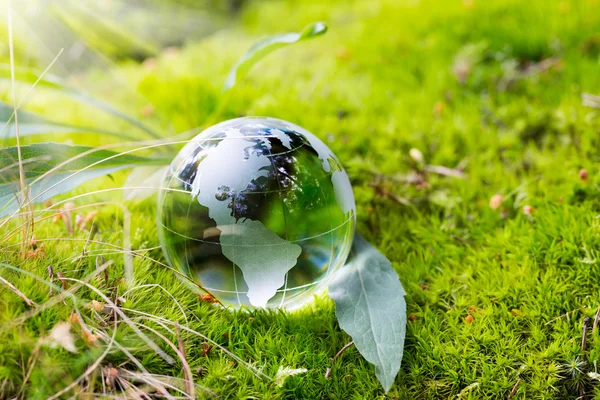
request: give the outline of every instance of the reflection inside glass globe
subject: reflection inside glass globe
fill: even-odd
[[[347,174],[329,148],[311,133],[291,123],[271,118],[246,117],[224,122],[206,130],[190,141],[172,162],[159,195],[158,212],[158,228],[161,245],[169,263],[206,289],[224,305],[234,307],[262,307],[295,309],[312,300],[314,294],[325,288],[334,271],[343,265],[349,253],[355,226],[355,205],[351,186]]]

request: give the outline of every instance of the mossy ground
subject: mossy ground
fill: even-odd
[[[217,107],[226,71],[254,40],[266,34],[297,30],[312,21],[327,20],[331,30],[323,37],[275,53],[256,66],[244,82],[235,88],[218,120],[244,115],[266,115],[294,121],[324,139],[344,164],[353,182],[358,210],[358,229],[392,261],[406,290],[409,317],[404,358],[396,383],[386,396],[381,389],[370,366],[353,347],[332,363],[330,359],[350,338],[336,325],[333,302],[322,296],[311,309],[291,314],[276,312],[229,312],[204,303],[169,271],[147,258],[134,258],[135,282],[123,282],[123,255],[117,252],[123,241],[123,213],[120,205],[101,205],[74,212],[98,211],[96,240],[110,244],[88,243],[87,254],[78,261],[89,233],[77,230],[72,238],[61,223],[41,222],[35,225],[35,237],[45,245],[45,256],[21,259],[11,246],[3,249],[1,260],[47,280],[47,266],[67,277],[80,279],[95,271],[97,253],[115,263],[90,282],[113,299],[135,286],[146,285],[127,294],[122,307],[152,314],[201,332],[272,377],[281,365],[309,371],[290,378],[280,387],[255,375],[216,347],[204,355],[202,338],[183,332],[184,345],[195,381],[224,398],[527,398],[557,399],[600,396],[595,364],[600,357],[600,335],[593,320],[600,305],[600,123],[597,110],[582,105],[582,94],[600,91],[600,2],[591,0],[574,1],[381,1],[320,2],[306,1],[253,2],[244,8],[233,26],[200,42],[164,52],[155,62],[121,64],[115,69],[147,100],[131,102],[125,89],[103,73],[84,77],[100,94],[171,134],[207,124]],[[0,286],[0,397],[46,398],[77,378],[103,352],[105,344],[89,345],[76,327],[78,354],[35,345],[58,321],[67,321],[74,310],[71,301],[60,302],[17,326],[10,322],[29,308],[19,296]],[[169,366],[122,321],[115,338],[151,373],[184,378],[180,361]],[[158,246],[152,201],[128,205],[132,219],[131,242],[134,250]],[[123,370],[138,370],[129,357],[114,348],[93,375],[68,394],[83,397],[85,392],[102,393],[101,371],[109,364]],[[27,276],[3,269],[1,275],[16,285],[28,298],[42,305],[52,296],[47,286]],[[74,122],[89,119],[76,105],[52,101],[40,94],[31,106]],[[425,164],[464,168],[465,179],[420,173],[421,167],[408,155],[411,148],[421,150]],[[123,173],[76,189],[77,195],[123,182]],[[138,319],[134,312],[126,312],[133,319],[160,331],[176,345],[177,335],[156,322]],[[114,192],[76,199],[76,206],[119,198]],[[112,334],[89,309],[81,305],[82,314],[90,325]],[[82,304],[103,298],[85,287],[75,292]],[[157,335],[144,331],[172,356],[176,355]],[[72,140],[95,145],[106,140],[87,136]],[[496,210],[489,206],[493,195],[503,194],[503,202]],[[164,262],[159,248],[140,253]],[[589,318],[585,349],[581,346],[585,318]],[[94,116],[94,124],[106,124],[110,121]],[[409,206],[394,200],[395,195],[410,201]],[[587,170],[587,181],[578,175],[581,168]]]

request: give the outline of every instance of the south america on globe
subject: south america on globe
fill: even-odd
[[[350,250],[355,227],[355,202],[348,176],[331,150],[317,137],[299,126],[279,119],[259,117],[245,117],[224,122],[207,129],[186,144],[170,165],[158,199],[158,229],[162,248],[169,263],[208,291],[224,305],[237,308],[261,307],[295,309],[311,301],[315,294],[326,288],[335,271],[344,264]]]

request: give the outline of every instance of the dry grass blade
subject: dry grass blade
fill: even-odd
[[[77,305],[78,299],[73,295],[80,287],[81,289],[82,284],[74,285],[64,292],[60,287],[44,280],[36,275],[4,263],[0,263],[0,266],[19,272],[24,273],[45,284],[55,291],[59,292],[59,294],[33,309],[32,309],[5,323],[0,328],[0,333],[4,332],[12,327],[20,325],[28,319],[36,315],[60,302],[64,301],[67,297],[71,299],[75,308],[77,315],[81,318],[81,314]],[[89,281],[102,272],[112,264],[112,261],[108,261],[89,275],[82,279],[82,283]]]
[[[137,373],[126,370],[120,370],[120,373],[129,378],[138,381],[143,382],[147,382],[149,378],[151,381],[158,381],[164,384],[173,386],[177,385],[181,385],[181,382],[186,380],[181,378],[170,376],[158,374],[151,374]],[[205,387],[198,384],[194,384],[196,388],[200,389],[205,392],[212,396],[217,397],[216,393]]]
[[[104,245],[122,250],[124,252],[128,252],[134,256],[150,261],[159,265],[171,271],[183,279],[189,282],[196,287],[206,293],[210,294],[210,292],[189,277],[177,270],[164,263],[142,254],[137,254],[135,251],[131,250],[124,249],[121,247],[110,243],[93,240],[74,238],[67,237],[65,238],[39,239],[36,241],[40,242],[61,240],[64,241],[78,241],[90,243],[95,243]],[[218,302],[220,305],[224,305],[222,303]]]
[[[454,169],[443,166],[433,165],[426,165],[423,167],[426,172],[434,173],[439,175],[452,177],[460,179],[466,179],[466,174],[462,171],[458,169]]]
[[[63,278],[66,280],[76,282],[84,285],[101,297],[104,301],[104,302],[115,310],[123,320],[126,323],[132,328],[137,335],[165,361],[170,364],[174,364],[175,360],[161,349],[157,344],[153,341],[138,328],[134,322],[130,320],[124,312],[105,295],[99,290],[97,288],[90,284],[74,278]]]
[[[245,366],[249,370],[257,377],[260,379],[272,380],[272,378],[245,361],[240,358],[227,349],[211,339],[205,335],[190,328],[182,326],[180,326],[181,329],[188,332],[200,337],[214,346],[218,348],[239,363]],[[147,313],[140,311],[123,307],[122,306],[122,310],[123,310],[137,314],[146,317],[146,318],[155,322],[163,322],[170,325],[175,325],[175,322]]]
[[[18,296],[23,299],[28,306],[38,306],[38,304],[31,300],[23,293],[10,282],[4,278],[0,276],[0,282],[4,283],[6,286]]]
[[[117,348],[127,356],[129,360],[139,368],[145,375],[152,376],[145,368],[141,362],[134,356],[123,346],[117,341],[113,339],[113,345]],[[159,381],[154,381],[154,386],[165,398],[173,399],[173,398],[166,389],[165,386],[166,386],[172,389],[177,390],[177,388],[171,386],[163,383]],[[106,341],[110,341],[110,337],[102,332],[98,332],[99,336]],[[105,388],[103,388],[103,392],[107,392]]]
[[[183,307],[170,292],[159,284],[143,284],[145,285],[140,285],[130,289],[123,293],[121,297],[126,298],[127,294],[128,294],[135,290],[147,288],[152,288],[157,287],[163,291],[166,295],[170,297],[180,310],[185,320],[187,327],[189,324],[188,318]]]
[[[180,328],[178,323],[176,321],[175,326],[177,335],[179,352],[180,352],[182,359],[182,363],[185,363],[188,367],[184,369],[184,374],[186,391],[188,395],[192,398],[194,397],[194,387],[193,378],[189,369],[189,364],[187,362],[186,354]]]
[[[124,259],[124,269],[125,279],[127,284],[131,285],[134,281],[133,255],[131,253],[131,214],[129,210],[125,205],[121,205],[123,213],[123,246],[125,251],[123,255]]]
[[[48,398],[48,400],[53,400],[58,398],[69,391],[76,386],[85,378],[98,368],[113,346],[117,331],[118,321],[115,313],[113,333],[111,339],[103,353],[87,368],[85,372],[63,389]]]
[[[186,386],[185,386],[187,394],[191,400],[195,398],[194,384],[192,376],[192,373],[184,353],[173,343],[165,336],[156,330],[144,324],[138,324],[137,325],[150,331],[163,340],[167,345],[173,349],[180,359],[184,373]],[[176,329],[180,338],[179,325],[175,322]],[[183,347],[182,343],[180,347]]]
[[[16,146],[17,146],[19,169],[19,177],[21,189],[20,198],[23,200],[24,206],[29,213],[22,218],[27,222],[23,224],[21,254],[24,258],[26,254],[26,245],[29,233],[29,229],[31,228],[30,215],[32,209],[27,197],[27,188],[23,164],[18,126],[17,100],[16,95],[15,70],[14,57],[13,29],[12,14],[12,0],[8,0],[8,25],[9,47],[9,53],[11,73],[11,81],[13,102],[15,126]]]

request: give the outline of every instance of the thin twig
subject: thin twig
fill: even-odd
[[[582,354],[582,360],[585,362],[587,358],[585,353],[586,349],[587,334],[589,319],[591,318],[587,317],[586,316],[583,320],[581,347],[580,347]],[[579,385],[579,398],[581,399],[585,399],[585,388],[582,381]]]
[[[460,242],[468,245],[471,247],[475,247],[475,244],[471,241],[469,240],[454,234],[452,234],[451,237],[456,240]]]
[[[545,326],[547,326],[553,322],[557,320],[562,318],[567,317],[571,314],[577,311],[587,308],[587,306],[583,306],[568,312],[564,314],[554,318],[545,323]]]
[[[444,166],[430,165],[426,165],[422,168],[427,172],[434,173],[439,175],[457,178],[460,179],[466,179],[466,174],[460,170],[456,169],[452,169]]]
[[[38,306],[38,304],[31,300],[23,293],[11,283],[4,278],[0,276],[0,282],[4,283],[6,286],[18,296],[23,299],[28,306]]]
[[[600,307],[599,307],[595,315],[593,323],[593,327],[592,334],[595,335],[597,331],[598,324],[600,317]]]
[[[191,369],[183,353],[181,353],[179,349],[165,336],[155,329],[152,328],[141,323],[133,322],[140,327],[148,330],[163,340],[167,345],[173,349],[180,359],[184,371],[184,375],[191,378],[185,380],[186,384],[185,383],[186,392],[189,388],[188,396],[189,394],[190,399],[194,399],[195,397],[194,383],[190,376],[192,376]],[[179,323],[175,322],[177,328]]]
[[[179,352],[181,353],[182,363],[188,364],[185,350],[181,334],[181,329],[180,331],[179,323],[175,321],[175,328],[177,336]],[[192,398],[194,397],[194,391],[192,378],[187,367],[183,369],[184,375],[185,389],[187,394]]]
[[[353,345],[354,345],[354,341],[351,341],[345,345],[338,351],[334,357],[329,360],[332,362],[333,362],[339,357],[340,357],[343,352]]]
[[[511,399],[516,393],[516,392],[521,380],[522,379],[518,378],[512,389],[510,393],[507,397],[509,399]]]
[[[387,197],[396,202],[403,205],[407,206],[411,206],[412,204],[409,199],[402,197],[391,192],[384,188],[380,185],[375,183],[371,183],[370,186],[375,188],[378,194],[382,196]]]
[[[584,360],[585,358],[586,343],[587,337],[587,333],[588,327],[589,317],[587,317],[583,319],[582,337],[581,344],[581,350],[583,354]]]

